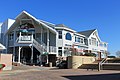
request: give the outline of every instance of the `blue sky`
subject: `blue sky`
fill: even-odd
[[[120,50],[120,36],[119,38],[120,30],[120,0],[1,0],[0,5],[0,22],[2,22],[6,20],[7,18],[11,18],[14,19],[21,11],[25,10],[37,18],[50,22],[57,24],[62,23],[66,25],[75,30],[80,31],[92,29],[98,29],[101,40],[108,42],[109,46],[108,49],[113,55],[116,51]]]

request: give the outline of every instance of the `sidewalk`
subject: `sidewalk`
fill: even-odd
[[[9,75],[20,73],[24,72],[35,71],[41,71],[45,70],[58,69],[55,67],[47,67],[33,66],[29,66],[24,65],[20,66],[13,66],[13,69],[11,70],[2,71],[0,72],[0,76]]]

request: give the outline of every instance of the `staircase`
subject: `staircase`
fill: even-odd
[[[47,48],[46,44],[40,41],[34,39],[33,36],[19,36],[16,41],[17,43],[25,45],[24,44],[30,45],[28,46],[32,46],[32,45],[42,54],[44,54],[44,52],[47,52]]]
[[[33,40],[33,41],[32,45],[42,54],[45,52],[47,52],[47,46],[43,43],[41,43],[41,44],[34,39]]]
[[[78,68],[80,68],[90,70],[88,69],[94,70],[95,69],[99,71],[103,68],[102,67],[103,64],[106,60],[106,58],[103,59],[94,61],[93,63],[85,64],[81,64],[83,65]]]

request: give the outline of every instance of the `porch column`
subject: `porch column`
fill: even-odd
[[[16,39],[15,41],[16,37],[16,34],[14,30],[14,42],[13,53],[13,62],[15,62],[15,47]]]
[[[15,45],[13,48],[13,62],[15,62]]]
[[[49,29],[47,29],[47,52],[49,52]]]
[[[23,48],[19,46],[19,50],[18,59],[18,63],[20,63],[20,56],[21,48]]]
[[[49,29],[47,29],[47,51],[49,54]],[[48,53],[47,55],[47,64],[48,62]]]
[[[34,34],[32,31],[32,42],[34,38],[33,34]]]
[[[41,43],[42,43],[43,31],[42,26],[41,29]]]
[[[33,46],[31,46],[31,63],[33,63]]]

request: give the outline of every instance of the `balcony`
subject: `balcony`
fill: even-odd
[[[17,42],[20,43],[27,43],[25,44],[29,43],[32,43],[33,41],[33,37],[31,36],[20,36],[17,38]]]
[[[51,52],[56,53],[57,51],[56,52],[56,47],[52,46],[49,46],[49,52]]]

